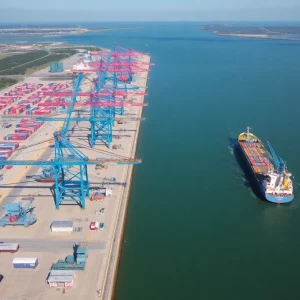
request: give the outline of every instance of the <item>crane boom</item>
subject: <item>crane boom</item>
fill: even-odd
[[[267,141],[267,144],[271,155],[276,169],[277,169],[279,173],[281,173],[283,172],[285,168],[285,164],[283,160],[281,159],[283,158],[278,157],[274,150],[269,141]]]
[[[66,133],[67,133],[70,122],[70,119],[74,109],[78,92],[79,92],[80,85],[83,78],[83,74],[79,72],[75,87],[72,99],[71,104],[68,108],[67,115],[61,131],[61,135],[65,137]]]

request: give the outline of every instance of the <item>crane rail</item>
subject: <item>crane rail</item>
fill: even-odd
[[[54,166],[58,166],[63,165],[72,166],[91,165],[95,165],[105,163],[127,164],[139,164],[143,161],[140,159],[114,159],[108,158],[82,160],[72,159],[68,159],[70,158],[66,159],[67,160],[62,159],[54,161],[52,160],[14,160],[0,161],[0,166],[5,166],[10,165],[14,166],[18,165],[23,166],[29,165],[27,166],[41,166],[45,165]]]

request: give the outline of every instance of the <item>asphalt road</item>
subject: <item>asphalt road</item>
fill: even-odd
[[[51,252],[59,253],[64,252],[72,252],[72,248],[77,242],[78,244],[78,239],[76,239],[76,235],[74,235],[74,241],[70,241],[53,239],[27,239],[29,238],[23,239],[1,239],[0,242],[11,243],[19,243],[20,249],[24,252],[42,252],[46,253]],[[88,251],[97,251],[105,249],[106,243],[99,241],[87,241]]]

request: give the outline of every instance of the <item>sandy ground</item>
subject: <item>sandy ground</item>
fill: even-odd
[[[25,299],[30,300],[47,299],[70,299],[75,300],[88,299],[111,299],[117,270],[117,263],[120,249],[133,165],[110,165],[107,170],[95,170],[95,166],[89,166],[88,169],[91,188],[98,188],[104,180],[105,186],[113,188],[113,195],[102,202],[93,202],[86,199],[86,209],[82,210],[77,206],[61,206],[59,210],[55,209],[53,197],[50,190],[51,184],[39,183],[25,177],[40,173],[41,169],[37,167],[28,167],[16,166],[9,170],[0,170],[4,177],[0,184],[0,193],[2,197],[2,204],[13,201],[27,203],[21,198],[32,194],[35,198],[33,203],[34,213],[38,219],[36,223],[28,228],[8,226],[0,229],[1,241],[6,242],[14,241],[20,244],[19,252],[13,254],[7,253],[0,253],[1,274],[5,277],[0,285],[1,300]],[[89,148],[87,138],[89,123],[70,124],[74,129],[69,135],[72,143],[80,143],[82,152],[92,159],[101,156],[106,151],[126,157],[134,157],[138,138],[139,122],[130,121],[125,124],[117,124],[114,128],[114,134],[120,135],[120,139],[113,141],[110,149],[98,144],[94,149]],[[87,241],[89,255],[85,271],[76,271],[77,278],[73,287],[65,290],[47,287],[46,279],[52,264],[68,255],[73,254],[72,246],[80,241]],[[52,137],[53,131],[57,130],[61,124],[52,122],[45,125],[25,142],[24,146],[42,143],[14,153],[13,159],[51,159],[53,155],[53,149],[49,147],[49,142],[40,143]],[[52,233],[49,228],[53,220],[72,220],[75,227],[81,227],[81,232],[63,233]],[[39,264],[36,270],[15,270],[12,266],[13,257],[38,257]],[[105,227],[103,231],[90,231],[89,226],[91,221],[105,222]],[[142,87],[146,87],[147,79],[147,74],[138,74],[135,84]],[[125,114],[130,113],[137,117],[141,116],[142,107],[130,107],[125,109]],[[117,182],[128,182],[126,187],[111,184],[108,179],[115,176]],[[106,212],[102,215],[95,215],[94,211],[104,207]],[[73,65],[76,58],[72,57],[65,62],[65,69],[68,64]],[[122,150],[111,150],[114,144],[122,144]],[[39,82],[37,78],[25,78],[26,82],[32,81]],[[138,96],[136,102],[143,102],[143,96]],[[6,130],[12,132],[15,126]],[[1,131],[1,138],[7,133]],[[145,56],[144,60],[149,61],[149,57]],[[40,70],[41,75],[47,70]],[[45,80],[41,83],[48,84]],[[13,126],[18,122],[13,121]],[[4,210],[0,210],[1,216]]]

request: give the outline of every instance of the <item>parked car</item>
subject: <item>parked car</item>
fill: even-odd
[[[9,123],[8,123],[4,123],[2,126],[2,128],[9,128],[13,125]]]
[[[0,276],[0,283],[3,279],[4,277],[1,273]]]

